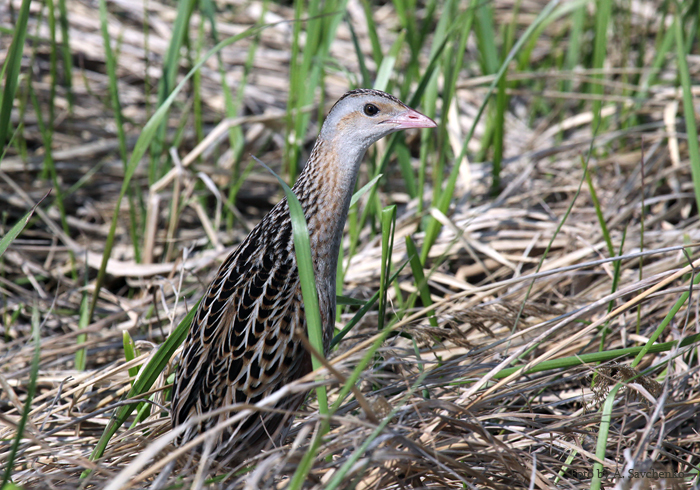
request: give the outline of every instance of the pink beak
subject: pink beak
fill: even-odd
[[[388,120],[384,121],[384,123],[395,124],[397,130],[400,130],[412,128],[434,128],[438,126],[432,119],[410,108],[408,110]]]

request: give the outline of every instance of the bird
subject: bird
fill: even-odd
[[[189,424],[174,442],[180,446],[238,412],[233,411],[206,417],[207,412],[235,404],[253,405],[285,385],[311,372],[313,363],[300,338],[307,334],[304,307],[295,254],[288,202],[285,198],[278,202],[222,264],[199,304],[183,347],[172,390],[171,420],[174,428],[196,416],[202,422]],[[322,126],[307,162],[292,188],[302,207],[307,223],[323,333],[324,355],[328,355],[335,325],[337,264],[343,231],[362,159],[371,145],[391,133],[412,128],[433,128],[437,125],[432,119],[411,108],[390,94],[375,89],[355,89],[344,94],[331,108]],[[305,398],[306,393],[289,396],[276,403],[277,411],[257,411],[217,434],[210,455],[227,455],[229,461],[241,462],[282,442],[293,422],[293,415]]]

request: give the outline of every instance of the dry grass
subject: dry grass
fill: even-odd
[[[599,351],[602,328],[608,329],[602,351],[644,345],[690,284],[698,265],[700,234],[686,144],[673,72],[662,73],[646,98],[634,98],[613,51],[606,71],[602,113],[610,117],[596,135],[590,106],[579,106],[575,93],[559,92],[561,78],[580,88],[596,73],[544,71],[513,75],[542,79],[539,93],[523,85],[514,90],[506,118],[506,149],[502,193],[490,198],[490,164],[464,162],[449,215],[432,212],[445,225],[426,265],[438,326],[429,326],[425,310],[415,309],[394,324],[392,334],[358,385],[374,411],[366,414],[352,397],[336,413],[305,486],[324,489],[345,463],[352,465],[339,487],[364,489],[445,488],[590,488],[593,463],[603,463],[603,483],[611,489],[616,472],[650,469],[697,475],[700,464],[698,344],[646,355],[633,370],[629,354],[602,364],[591,362],[502,378],[500,369]],[[254,169],[237,199],[237,226],[226,232],[217,208],[223,206],[207,184],[227,186],[232,163],[225,128],[202,144],[187,123],[192,94],[182,95],[169,129],[185,127],[175,153],[181,158],[180,170],[149,186],[144,170],[137,170],[133,188],[145,190],[144,261],[136,264],[128,236],[126,203],[93,324],[78,329],[83,291],[92,289],[123,173],[111,114],[97,11],[79,2],[71,2],[71,47],[81,68],[74,72],[75,110],[68,116],[65,94],[58,93],[53,155],[64,191],[87,175],[87,181],[64,198],[69,232],[63,231],[56,206],[46,206],[2,258],[0,278],[0,318],[5,340],[0,346],[0,466],[4,468],[26,396],[33,353],[32,314],[40,321],[41,347],[36,392],[11,478],[26,488],[284,488],[320,423],[315,397],[308,399],[285,446],[259,456],[256,467],[241,476],[170,446],[169,402],[156,396],[151,418],[132,429],[123,426],[97,462],[89,458],[112,413],[130,387],[129,368],[143,364],[201,294],[220,262],[280,195],[274,179]],[[222,123],[243,128],[248,151],[277,166],[282,155],[290,24],[279,24],[263,31],[244,97],[245,116]],[[113,36],[121,38],[118,72],[129,147],[150,115],[148,88],[161,76],[158,63],[145,60],[141,2],[110,3]],[[2,223],[14,223],[53,186],[42,175],[42,139],[29,111],[23,118],[27,155],[9,154],[0,164]],[[345,277],[344,294],[365,299],[379,288],[381,241],[367,225]],[[378,199],[400,206],[392,261],[399,265],[407,258],[403,236],[422,239],[417,201],[409,198],[395,170]],[[457,155],[491,78],[468,79],[477,67],[469,65],[458,81],[456,113],[449,120],[450,140]],[[377,335],[375,309],[366,315],[330,358],[336,369],[346,377]],[[150,61],[164,56],[175,11],[171,5],[148,0]],[[224,106],[214,60],[202,70],[203,120],[208,131],[216,131]],[[259,3],[228,2],[217,25],[223,36],[239,33],[258,20]],[[657,339],[660,344],[700,333],[695,292]],[[613,385],[643,372],[615,396],[605,460],[595,457],[603,404]],[[222,50],[229,86],[239,83],[249,40]],[[343,23],[331,53],[350,74],[359,72],[348,30]],[[610,256],[584,173],[587,164],[615,252],[622,248],[619,272]],[[39,43],[34,66],[37,96],[45,104],[51,89],[41,76],[47,72],[48,45]],[[388,4],[374,13],[386,49],[396,37],[397,20]],[[407,267],[389,293],[396,310],[417,287]],[[535,46],[533,64],[546,57],[559,27],[555,22]],[[343,93],[349,84],[341,71],[325,79],[328,101]],[[122,340],[125,329],[136,341],[141,356],[126,364]],[[648,486],[690,488],[693,480],[640,479]],[[654,2],[643,2],[633,20],[652,25]],[[294,18],[291,8],[271,4],[268,21]],[[510,2],[494,3],[497,22],[510,23]],[[73,368],[77,350],[87,347],[87,369]],[[331,402],[340,391],[335,376],[325,373]],[[361,5],[351,2],[348,15],[362,27]],[[526,4],[520,14],[525,25],[541,5]],[[470,150],[476,152],[485,126],[480,122]],[[698,59],[690,59],[691,79],[700,77]],[[316,377],[310,376],[287,390],[306,389]],[[385,428],[372,440],[376,422],[390,416]],[[156,383],[158,393],[166,386],[171,365]],[[30,32],[48,38],[45,27],[30,23]],[[172,200],[181,206],[175,223],[169,213]],[[370,445],[352,462],[353,453],[368,440]],[[318,128],[313,124],[305,138],[312,141]],[[0,17],[3,26],[11,24],[7,10]],[[341,327],[355,314],[343,313]],[[640,123],[624,124],[631,113]],[[370,42],[358,26],[361,43]],[[72,259],[79,275],[71,279]],[[546,105],[547,115],[532,109]]]

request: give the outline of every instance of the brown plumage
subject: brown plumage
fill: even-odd
[[[306,334],[306,320],[294,250],[288,205],[285,198],[271,210],[221,266],[198,308],[185,344],[173,387],[172,422],[174,427],[195,416],[235,403],[255,404],[281,387],[311,371],[311,359],[298,338],[299,332]],[[329,113],[306,165],[293,188],[302,206],[307,222],[324,333],[324,351],[328,352],[334,328],[337,262],[342,235],[360,163],[369,146],[386,135],[407,128],[435,127],[434,121],[408,107],[391,95],[376,90],[358,89],[347,93],[337,101]],[[239,461],[282,440],[291,424],[291,417],[280,413],[258,412],[221,433],[215,442],[215,452],[229,454]],[[224,413],[186,430],[177,441],[182,444],[229,417]],[[303,394],[280,401],[275,407],[294,412],[302,402]]]

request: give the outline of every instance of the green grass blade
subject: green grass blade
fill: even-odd
[[[465,56],[466,45],[471,31],[474,18],[474,8],[469,7],[457,17],[457,23],[461,26],[457,33],[457,38],[443,58],[444,68],[444,83],[442,93],[442,116],[438,122],[438,128],[437,159],[432,166],[433,182],[443,182],[445,162],[452,153],[447,130],[448,118],[443,116],[448,113],[456,91],[458,79]],[[420,163],[417,190],[425,188],[428,171],[428,153],[434,153],[431,143],[422,139],[429,139],[429,129],[422,129],[421,134]],[[442,186],[435,185],[433,194],[432,205],[438,202]],[[418,211],[421,215],[424,210],[424,199],[418,199]],[[433,102],[432,113],[426,114],[431,117],[435,116],[436,104]],[[444,15],[438,24],[438,33],[442,31],[441,26]],[[445,26],[446,33],[442,36],[446,38],[449,31]],[[455,165],[460,165],[461,161],[455,161]],[[437,96],[437,86],[434,92]]]
[[[325,488],[325,490],[334,490],[339,487],[346,481],[347,475],[355,465],[362,455],[366,452],[368,448],[376,439],[395,416],[398,411],[405,405],[413,394],[423,382],[425,374],[421,373],[413,384],[389,413],[383,419],[372,432],[368,438],[362,442],[359,448],[355,449],[352,454],[335,473]]]
[[[0,241],[0,258],[3,255],[9,246],[19,235],[28,223],[39,204],[50,194],[48,192],[42,199],[33,206],[31,210],[26,213],[8,232]]]
[[[700,207],[700,147],[698,141],[698,136],[691,81],[687,62],[683,32],[683,28],[680,16],[681,12],[680,6],[677,2],[676,14],[673,29],[675,31],[677,62],[678,64],[678,75],[681,82],[683,97],[683,104],[686,127],[686,131],[688,136],[687,140],[694,191],[696,199],[696,206]]]
[[[676,347],[685,347],[700,342],[700,333],[687,337],[679,341],[673,341],[651,345],[647,350],[643,349],[647,346],[639,346],[577,355],[563,358],[544,361],[527,369],[521,374],[526,375],[553,370],[568,368],[589,364],[605,362],[627,356],[637,355],[642,352],[654,353],[667,352]],[[511,375],[525,366],[521,365],[503,369],[494,375],[493,379],[502,379]]]
[[[361,0],[362,5],[365,15],[368,34],[372,48],[372,55],[373,59],[378,66],[383,62],[383,55],[376,25],[373,18],[374,9],[370,0]]]
[[[611,389],[601,410],[601,417],[596,448],[596,456],[601,461],[605,460],[609,432],[611,421],[611,415],[616,395],[618,391],[623,385],[618,383]],[[590,490],[599,490],[602,486],[602,477],[604,473],[604,468],[602,463],[597,461],[593,464]]]
[[[89,313],[89,295],[86,288],[82,293],[80,312],[79,322],[78,326],[79,330],[83,330],[89,325],[89,321],[88,317]],[[85,347],[80,349],[75,352],[75,368],[79,371],[84,371],[86,368],[87,360]],[[76,343],[79,345],[85,343],[87,339],[87,335],[85,333],[81,333],[76,338]],[[88,274],[85,274],[85,285],[87,288]]]
[[[493,128],[493,150],[491,195],[496,198],[501,189],[501,169],[504,149],[505,127],[505,115],[508,103],[508,97],[506,93],[507,83],[506,73],[498,83],[494,116],[492,120]]]
[[[476,34],[477,48],[480,55],[480,62],[483,74],[492,74],[497,72],[499,68],[498,63],[500,57],[495,43],[497,38],[494,27],[493,16],[493,8],[491,2],[483,2],[478,4],[475,11],[476,21],[474,28]]]
[[[419,47],[416,43],[420,42],[415,21],[415,0],[394,0],[393,4],[402,30],[408,34],[408,43],[411,49],[413,57],[415,58],[415,53]]]
[[[366,304],[366,301],[360,300],[348,296],[336,295],[336,304],[346,306],[362,306]]]
[[[347,334],[366,314],[375,305],[379,298],[379,291],[377,291],[371,298],[364,302],[362,307],[345,326],[333,339],[331,343],[331,349],[335,347]],[[390,278],[388,283],[393,283],[408,263],[406,260]]]
[[[356,56],[357,56],[358,62],[360,69],[361,80],[360,87],[369,87],[371,82],[371,77],[365,61],[365,56],[362,50],[355,30],[352,23],[349,19],[346,19],[348,28],[349,28]]]
[[[396,205],[391,205],[383,209],[381,215],[382,234],[381,243],[381,251],[380,288],[379,302],[378,325],[379,330],[383,329],[386,312],[387,302],[387,295],[390,284],[388,280],[390,276],[392,261],[392,256],[395,226],[396,216]]]
[[[487,91],[484,101],[480,107],[468,134],[464,141],[460,154],[455,161],[459,163],[463,160],[467,152],[468,144],[472,137],[483,112],[492,94],[511,61],[540,24],[546,20],[550,14],[558,4],[558,0],[551,0],[539,14],[532,24],[527,28],[506,57],[494,79]],[[449,177],[445,190],[442,193],[436,207],[444,214],[446,214],[453,194],[459,172],[459,165],[454,165]],[[437,219],[431,218],[425,234],[425,238],[421,250],[421,262],[425,263],[430,250],[438,235],[442,226]]]
[[[74,103],[74,97],[72,85],[72,54],[70,48],[69,27],[68,12],[66,4],[66,0],[59,0],[58,3],[60,16],[59,21],[61,32],[61,47],[63,62],[63,82],[65,86],[69,110],[72,114]]]
[[[199,71],[193,76],[191,89],[192,93],[192,116],[195,135],[197,141],[202,141],[204,138],[204,126],[202,100],[202,73]],[[203,14],[200,18],[198,25],[196,40],[196,45],[194,49],[194,59],[198,59],[201,55],[205,41],[205,16],[210,17],[213,13],[204,12],[208,2],[204,0],[199,1],[199,7]],[[223,88],[225,104],[227,111],[229,107],[229,100],[231,99],[230,88],[227,86]],[[216,44],[216,23],[210,21],[211,25],[211,34]],[[226,77],[222,77],[222,85],[225,78]]]
[[[126,170],[128,155],[126,140],[126,133],[124,127],[124,122],[119,95],[118,83],[118,79],[116,71],[117,61],[111,46],[111,37],[108,31],[108,17],[106,0],[100,0],[99,7],[100,24],[103,41],[110,96],[116,126],[119,145],[119,153]],[[136,201],[133,188],[129,187],[128,193],[130,222],[129,232],[133,248],[135,259],[137,263],[141,262],[140,256],[141,250],[138,240],[136,217]]]
[[[581,46],[582,46],[585,22],[587,18],[587,12],[586,5],[580,5],[571,15],[571,26],[570,33],[568,37],[568,43],[563,69],[570,72],[574,70],[576,66],[580,64],[582,52]],[[571,79],[563,80],[561,84],[562,91],[569,92],[573,84]]]
[[[683,292],[674,305],[669,311],[646,343],[642,348],[631,364],[633,368],[637,366],[648,352],[653,352],[652,349],[656,344],[655,343],[661,334],[674,318],[677,313],[690,296],[690,291],[695,286],[700,285],[700,274],[695,274],[689,291]]]
[[[379,174],[376,176],[360,189],[354,193],[351,199],[350,207],[354,206],[365,193],[372,189],[379,180],[384,174]]]
[[[590,171],[584,163],[584,173],[591,197],[602,233],[606,243],[609,253],[611,257],[615,255],[615,251],[610,233],[604,218],[604,214],[593,183]]]
[[[389,51],[384,57],[378,71],[373,88],[386,92],[391,75],[394,71],[395,64],[406,37],[406,31],[404,30],[399,35],[391,47]]]
[[[227,83],[226,64],[223,59],[221,52],[217,52],[217,60],[221,83],[221,90],[224,96],[225,108],[227,117],[233,118],[239,115],[249,75],[252,70],[260,40],[258,32],[250,44],[248,50],[241,80],[236,87],[237,95],[234,99],[232,87]],[[232,150],[234,163],[228,191],[227,199],[231,206],[235,205],[237,195],[245,179],[246,171],[241,172],[241,162],[245,145],[243,130],[239,125],[229,128],[229,143]],[[216,6],[212,0],[201,0],[201,10],[208,19],[211,27],[211,36],[215,42],[220,41],[216,21]],[[232,229],[235,216],[225,206],[226,214],[226,229]],[[263,0],[262,9],[257,25],[261,25],[267,12],[268,0]]]
[[[7,483],[2,486],[2,490],[24,490],[24,487],[16,485],[17,484],[11,483]]]
[[[123,341],[124,355],[126,362],[132,361],[134,359],[139,355],[134,342],[128,331],[124,329],[123,334]],[[139,366],[135,366],[130,368],[129,369],[129,376],[134,377],[138,374],[139,370]]]
[[[370,445],[378,437],[388,424],[394,417],[399,408],[403,408],[403,402],[391,411],[362,443],[358,448],[354,449],[349,458],[345,461],[341,467],[337,469],[327,486],[323,487],[327,490],[334,490],[344,483],[347,475],[361,457],[367,450]]]
[[[556,238],[561,232],[563,227],[574,208],[582,189],[585,177],[582,177],[574,194],[562,217],[559,221],[550,239],[535,268],[535,272],[539,272],[541,268],[548,256]],[[530,283],[523,299],[521,303],[513,325],[512,332],[516,331],[519,322],[522,315],[527,301],[531,293],[535,283],[534,278]],[[581,155],[581,159],[585,162],[583,165],[584,172],[587,170],[592,151],[594,141],[595,141],[595,133],[585,159]],[[528,355],[537,345],[533,345],[520,355],[520,359]]]
[[[301,144],[301,137],[294,132],[294,114],[299,108],[303,106],[303,92],[301,88],[306,75],[303,71],[303,63],[299,60],[301,49],[301,39],[303,8],[304,4],[303,0],[294,0],[294,18],[291,51],[290,56],[289,91],[285,121],[286,127],[286,132],[284,154],[284,164],[288,170],[290,175],[294,176],[296,167],[296,152],[295,147]]]
[[[437,68],[439,63],[440,58],[449,38],[449,34],[443,40],[433,54],[415,92],[408,102],[409,106],[413,107],[417,106],[434,72]],[[397,138],[398,134],[394,134],[389,137],[386,151],[380,163],[374,174],[384,173],[398,140]],[[373,207],[368,204],[363,211],[359,223],[360,228],[365,224],[369,215],[372,211]],[[375,199],[376,193],[376,188],[373,188],[370,193],[369,200],[371,202]],[[358,236],[354,235],[351,241],[351,251],[354,250]]]
[[[57,61],[58,47],[56,37],[56,20],[54,4],[54,0],[46,0],[45,4],[47,8],[47,20],[49,32],[49,42],[50,46],[49,59],[49,83],[50,85],[47,103],[48,108],[47,113],[47,125],[43,133],[49,137],[44,140],[44,147],[46,151],[46,156],[44,160],[45,165],[50,161],[53,166],[53,141],[55,118],[56,87],[58,82],[58,74]],[[62,200],[60,190],[57,185],[57,200]]]
[[[659,46],[655,53],[654,58],[648,70],[648,75],[644,77],[641,83],[641,88],[639,92],[639,99],[645,99],[648,95],[649,87],[655,83],[662,71],[662,69],[670,57],[668,56],[673,47],[676,33],[673,27],[670,29],[666,30],[662,38]]]
[[[197,311],[201,298],[182,320],[177,327],[159,348],[140,372],[125,399],[136,398],[150,390],[156,380],[171,359],[175,351],[185,339],[189,331],[191,323]],[[113,416],[105,429],[90,458],[93,461],[101,457],[110,439],[124,423],[140,403],[135,402],[120,407]],[[90,472],[86,470],[81,477],[85,477]]]
[[[317,352],[324,356],[325,350],[323,344],[323,326],[321,321],[310,246],[308,230],[303,210],[296,196],[286,183],[271,169],[257,158],[252,157],[276,177],[285,192],[287,199],[292,222],[294,247],[304,301],[304,311],[306,316],[309,341]],[[317,435],[311,448],[304,456],[289,484],[289,489],[300,488],[306,475],[311,467],[315,454],[315,448],[319,445],[321,434],[327,430],[327,421],[323,422],[321,431]],[[319,404],[319,412],[324,416],[328,415],[328,400],[325,386],[318,386],[316,390]],[[314,356],[312,356],[313,370],[322,367],[322,363]]]
[[[505,117],[508,106],[509,98],[506,93],[507,85],[507,69],[498,84],[493,121],[493,144],[492,177],[491,193],[495,198],[501,190],[501,172],[505,141]],[[505,27],[506,32],[503,44],[503,52],[508,52],[512,46],[520,5],[520,0],[516,0],[514,9],[512,9],[512,21]]]
[[[554,480],[554,485],[558,484],[569,468],[574,460],[579,451],[573,449],[569,455],[568,455],[561,468],[557,474],[556,478]]]
[[[14,99],[19,79],[22,57],[27,31],[27,25],[31,0],[23,0],[19,12],[15,26],[12,42],[8,51],[6,60],[3,66],[3,70],[5,77],[5,83],[0,106],[0,147],[4,147],[10,128],[10,122]]]
[[[611,294],[617,291],[621,277],[621,269],[622,261],[618,260],[614,262],[613,273],[613,279],[611,287]],[[606,344],[607,335],[612,332],[609,328],[609,322],[607,322],[602,326],[601,331],[599,347],[599,351],[603,351]],[[626,239],[628,228],[624,227],[617,255],[619,257],[623,255],[624,246]],[[611,300],[608,305],[607,313],[610,313],[613,309],[615,304],[615,300]]]
[[[53,138],[53,125],[51,121],[51,114],[52,110],[48,110],[49,123],[44,122],[44,112],[41,107],[33,87],[33,83],[30,79],[27,86],[30,98],[34,107],[37,120],[37,125],[41,134],[45,150],[43,161],[43,172],[48,171],[53,184],[56,197],[54,202],[58,208],[62,227],[65,233],[69,235],[69,228],[63,194],[53,158],[52,142]],[[72,269],[73,280],[77,280],[77,274],[75,270],[75,259],[72,250],[69,250],[69,256]]]
[[[34,343],[34,349],[27,388],[26,397],[20,420],[17,425],[16,435],[12,442],[9,452],[5,460],[5,471],[0,485],[0,489],[4,489],[6,484],[9,482],[12,475],[14,460],[21,441],[30,411],[36,388],[36,382],[38,374],[41,347],[40,330],[41,325],[38,307],[35,303],[32,309],[32,335]]]
[[[352,388],[358,381],[362,373],[373,359],[376,353],[391,332],[392,328],[386,327],[381,333],[352,372],[341,389],[339,394],[329,411],[329,415],[332,415],[341,405]],[[313,440],[310,448],[308,449],[297,468],[287,488],[291,490],[297,490],[301,488],[311,468],[322,439],[329,429],[329,417],[323,419],[320,427]]]
[[[395,150],[397,160],[399,164],[399,168],[408,194],[412,199],[418,197],[418,189],[413,170],[411,158],[411,154],[409,149],[403,140],[398,140]],[[421,137],[421,163],[423,162],[425,157],[427,157],[427,151],[423,152],[423,147],[426,147],[430,139],[426,137]]]
[[[405,238],[406,247],[412,272],[415,280],[414,283],[419,292],[423,306],[427,308],[432,305],[432,302],[428,285],[423,271],[423,267],[416,247],[411,237],[407,235]],[[436,327],[438,326],[434,311],[430,310],[427,314],[431,326]]]
[[[608,27],[611,19],[613,2],[609,0],[597,0],[595,23],[595,34],[593,58],[593,69],[598,71],[603,69],[606,58],[608,39]],[[604,92],[604,88],[602,84],[598,83],[592,83],[590,87],[590,92],[595,98],[592,105],[593,119],[592,128],[600,128],[602,102],[601,98]],[[597,72],[593,77],[602,80],[603,75]]]
[[[429,0],[423,4],[426,6],[424,8],[423,18],[421,20],[422,25],[420,29],[417,45],[418,49],[423,45],[428,37],[433,31],[433,23],[430,19],[434,20],[436,16],[436,12],[438,5],[442,6],[446,3],[441,0]],[[454,23],[454,16],[448,20]],[[459,0],[455,0],[456,4]],[[415,3],[414,8],[415,10]]]
[[[295,23],[294,38],[292,47],[290,88],[286,120],[287,126],[287,137],[285,141],[285,163],[289,169],[290,177],[294,178],[297,173],[301,147],[310,119],[310,114],[300,109],[313,103],[317,89],[321,86],[325,63],[339,24],[346,9],[348,0],[328,0],[321,5],[320,0],[310,0],[307,11],[306,36],[301,63],[297,59],[301,33],[299,22]],[[300,21],[304,4],[303,0],[295,0],[295,20]]]
[[[213,55],[225,47],[237,41],[253,35],[270,26],[264,25],[258,27],[250,28],[242,33],[224,40],[219,43],[213,48],[198,62],[175,88],[169,96],[153,115],[144,127],[136,143],[126,168],[125,174],[122,181],[122,186],[116,202],[109,231],[105,243],[102,261],[97,277],[95,288],[90,307],[88,319],[92,319],[100,290],[105,278],[107,265],[113,246],[121,203],[124,196],[130,187],[130,182],[139,163],[152,142],[158,130],[175,98],[195,72]]]
[[[323,343],[323,326],[321,319],[314,271],[308,230],[303,210],[295,194],[285,182],[271,169],[257,158],[253,156],[255,160],[275,176],[284,190],[287,200],[292,224],[294,248],[304,303],[304,313],[306,318],[309,340],[313,348],[322,355],[326,355]],[[327,397],[325,385],[316,388],[319,402],[319,409],[322,415],[326,415],[328,411]],[[322,363],[314,356],[312,356],[313,370],[322,368]]]
[[[189,29],[189,22],[196,0],[178,0],[177,14],[172,29],[172,34],[166,55],[163,61],[163,74],[159,83],[158,98],[160,107],[166,106],[169,110],[170,104],[166,104],[172,89],[176,84],[176,79],[180,64],[181,50]],[[149,184],[153,183],[159,178],[162,171],[158,163],[165,139],[166,127],[167,122],[164,118],[159,125],[152,141],[151,156],[151,164],[149,168]]]
[[[570,0],[559,5],[536,29],[531,36],[529,41],[525,47],[521,49],[518,58],[518,70],[523,71],[529,70],[532,62],[532,54],[537,45],[537,39],[550,24],[570,14],[575,13],[578,9],[583,8],[585,13],[587,5],[594,0]],[[577,53],[580,59],[581,52]]]

